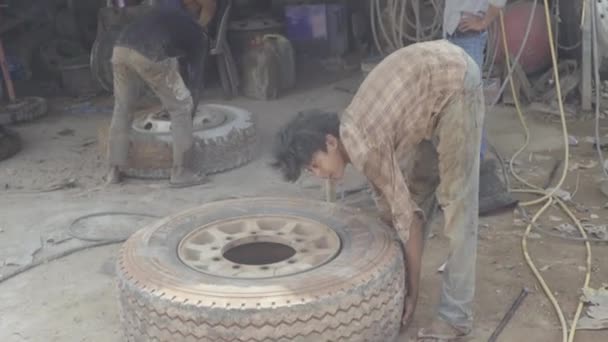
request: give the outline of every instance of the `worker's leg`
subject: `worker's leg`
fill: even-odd
[[[171,175],[171,184],[178,186],[184,186],[200,184],[204,181],[204,177],[197,174],[193,171],[193,121],[191,115],[193,103],[192,97],[179,72],[179,66],[176,58],[172,58],[159,62],[151,62],[139,71],[141,76],[150,86],[155,93],[160,99],[165,109],[170,113],[171,119],[171,129],[173,144],[173,165]]]
[[[484,53],[487,41],[487,32],[483,32],[481,33],[473,33],[461,36],[457,34],[448,37],[449,41],[465,50],[477,64],[481,70],[483,70],[484,58],[485,54]],[[484,159],[487,148],[487,140],[485,130],[482,131],[481,150],[480,155],[482,160]]]
[[[484,106],[480,71],[472,59],[468,59],[468,65],[464,85],[464,91],[453,99],[442,114],[437,130],[438,144],[440,183],[437,192],[439,203],[443,209],[445,222],[445,234],[450,240],[449,255],[443,275],[443,281],[439,311],[439,317],[463,333],[471,332],[473,318],[472,307],[475,290],[475,277],[478,223],[478,199],[480,151],[480,139],[484,114]]]
[[[110,127],[108,141],[108,162],[110,169],[106,179],[107,183],[116,183],[120,181],[120,168],[127,166],[129,147],[129,134],[132,117],[133,108],[138,95],[139,79],[137,74],[131,67],[129,58],[130,50],[123,48],[115,48],[112,59],[113,67],[114,97],[115,101],[114,106],[114,110]]]

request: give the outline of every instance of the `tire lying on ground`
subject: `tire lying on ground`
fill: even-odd
[[[394,233],[376,220],[356,210],[321,202],[283,198],[252,198],[214,202],[162,220],[135,233],[122,247],[117,263],[118,286],[122,327],[127,341],[200,341],[204,342],[219,341],[297,341],[389,342],[397,339],[403,306],[405,278],[402,251]]]
[[[47,102],[44,98],[38,97],[23,97],[18,99],[13,103],[9,103],[4,105],[0,105],[0,125],[17,123],[29,121],[47,114],[48,109]]]
[[[252,160],[256,147],[256,129],[251,113],[238,107],[212,104],[199,105],[194,121],[194,165],[197,170],[208,174],[221,172],[238,167]],[[170,128],[171,124],[169,114],[162,110],[151,110],[139,114],[133,122],[130,134],[129,163],[123,172],[128,176],[137,178],[160,179],[169,177],[172,164],[172,140]],[[105,155],[107,150],[109,122],[100,127],[98,134],[100,152]]]
[[[13,156],[21,150],[22,145],[20,137],[18,133],[2,126],[0,126],[0,161],[7,159]]]

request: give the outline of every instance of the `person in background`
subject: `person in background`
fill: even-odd
[[[185,8],[196,16],[199,24],[206,28],[208,27],[215,15],[217,10],[217,0],[181,0]]]
[[[454,44],[462,48],[473,58],[481,70],[483,70],[484,56],[484,50],[486,46],[487,38],[487,29],[497,17],[502,9],[505,5],[507,0],[446,0],[445,5],[443,25],[443,31],[444,37]],[[486,142],[485,131],[482,136],[481,159],[483,160],[485,155],[487,142]]]
[[[160,99],[164,108],[169,112],[171,120],[173,159],[170,182],[171,187],[183,187],[197,185],[205,182],[206,176],[196,173],[193,166],[193,116],[203,84],[203,74],[206,57],[209,53],[209,37],[200,25],[186,11],[164,8],[156,8],[126,26],[117,39],[112,57],[115,105],[109,133],[108,156],[109,170],[105,180],[109,184],[119,183],[121,179],[121,169],[127,165],[129,146],[129,135],[134,107],[139,93],[140,80],[144,81]]]

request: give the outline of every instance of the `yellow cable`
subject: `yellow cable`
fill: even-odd
[[[525,132],[526,137],[524,145],[514,154],[510,161],[511,171],[516,179],[532,189],[515,189],[513,192],[520,192],[541,195],[541,198],[531,201],[521,203],[522,206],[528,206],[545,202],[541,208],[532,218],[526,228],[522,241],[523,254],[525,259],[549,300],[552,304],[560,321],[562,332],[562,341],[567,342],[573,342],[577,323],[583,308],[583,301],[579,302],[569,335],[565,318],[557,300],[546,282],[536,267],[529,254],[527,243],[527,238],[537,219],[555,202],[561,207],[576,225],[583,237],[587,240],[587,234],[577,218],[560,199],[553,197],[555,191],[563,185],[568,172],[569,154],[568,133],[563,105],[555,46],[552,38],[553,34],[551,24],[548,0],[544,0],[545,15],[548,33],[557,94],[564,141],[565,164],[558,184],[550,191],[544,191],[528,182],[514,172],[513,163],[516,157],[523,152],[529,143],[530,133],[522,113],[516,90],[512,78],[509,79],[514,100],[518,115]],[[500,20],[506,64],[510,74],[511,69],[503,12],[501,11]],[[590,280],[591,262],[591,250],[589,240],[585,244],[587,253],[586,266],[587,272],[585,278],[584,287],[588,286]]]

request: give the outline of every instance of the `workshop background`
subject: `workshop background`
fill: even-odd
[[[441,38],[444,0],[347,0],[325,1],[283,0],[46,0],[0,0],[0,63],[2,67],[0,99],[0,341],[121,341],[114,267],[120,244],[116,244],[152,220],[149,215],[164,216],[219,199],[261,196],[294,196],[320,200],[325,198],[323,183],[308,177],[295,184],[285,184],[268,165],[275,132],[298,112],[314,108],[339,111],[347,105],[364,78],[385,55],[411,43]],[[608,84],[606,80],[608,49],[608,0],[512,0],[504,10],[504,36],[500,19],[489,28],[484,67],[484,90],[487,105],[486,126],[492,154],[511,190],[528,206],[480,218],[475,341],[487,341],[523,287],[530,293],[500,335],[500,341],[564,341],[564,331],[575,341],[608,341],[608,248],[608,166],[601,153],[608,149]],[[167,115],[158,109],[159,102],[149,90],[142,88],[132,144],[130,179],[123,186],[103,187],[107,130],[113,107],[111,56],[113,43],[122,27],[154,6],[180,7],[196,16],[214,40],[201,103],[206,108],[194,125],[198,139],[207,143],[214,158],[203,167],[212,174],[209,185],[176,191],[165,186],[171,151],[159,141],[168,137]],[[399,337],[406,342],[419,327],[429,323],[438,300],[439,268],[448,250],[438,217],[423,257],[422,293],[413,327]],[[373,213],[373,203],[363,177],[350,169],[346,178],[336,189],[337,201]],[[142,214],[138,215],[94,216],[110,212]]]

